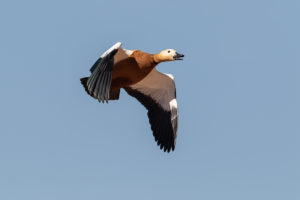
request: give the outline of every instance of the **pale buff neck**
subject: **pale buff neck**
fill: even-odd
[[[156,53],[158,54],[154,54],[153,57],[153,61],[158,64],[161,62],[163,62],[163,58],[162,60],[160,53]]]

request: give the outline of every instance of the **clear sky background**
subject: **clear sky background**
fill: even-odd
[[[300,0],[282,0],[215,0],[129,1],[57,1],[12,1],[1,0],[0,7],[0,86],[1,91],[0,118],[0,200],[88,200],[111,199],[151,200],[155,199],[256,200],[300,200],[300,37]],[[112,45],[121,40],[125,49],[140,49],[153,54],[165,48],[173,48],[186,55],[185,60],[160,64],[158,70],[175,75],[179,108],[179,127],[176,151],[169,154],[162,152],[154,141],[145,109],[142,105],[123,91],[119,101],[101,104],[87,95],[80,84],[79,78],[89,75],[89,69],[99,56]]]

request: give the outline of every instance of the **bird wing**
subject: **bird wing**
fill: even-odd
[[[101,56],[90,69],[91,73],[91,74],[87,81],[87,85],[86,88],[88,93],[92,96],[100,101],[104,102],[105,99],[106,101],[110,99],[110,89],[112,80],[113,68],[114,64],[115,64],[127,58],[132,54],[132,50],[126,50],[121,48],[122,44],[121,42],[118,42],[101,55]]]
[[[154,68],[145,78],[136,84],[125,88],[126,92],[130,95],[136,98],[148,111],[148,116],[151,127],[155,140],[162,150],[170,152],[175,149],[176,140],[177,136],[178,120],[178,111],[176,97],[176,91],[174,79],[172,75],[161,73]]]

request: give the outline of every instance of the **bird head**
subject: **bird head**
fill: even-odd
[[[181,58],[185,56],[182,54],[177,53],[177,51],[173,49],[167,49],[165,50],[164,50],[155,55],[154,58],[157,62],[176,61],[174,60],[184,60]]]

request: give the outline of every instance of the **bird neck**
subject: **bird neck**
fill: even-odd
[[[158,64],[163,61],[162,60],[160,57],[160,54],[158,53],[159,54],[155,54],[151,57],[153,57],[153,63],[157,65]]]

